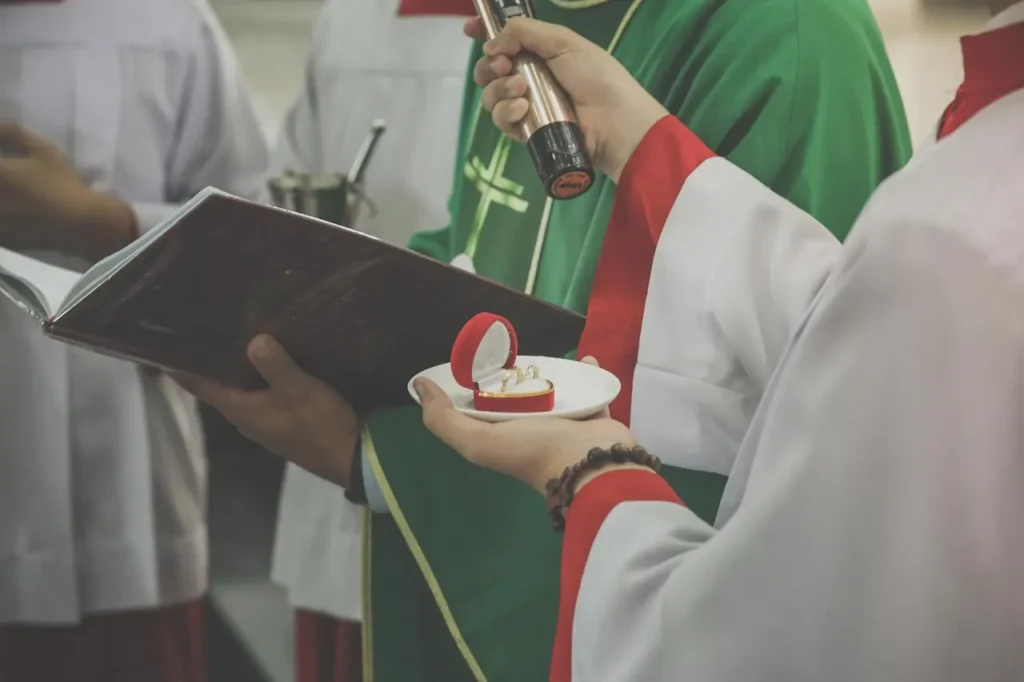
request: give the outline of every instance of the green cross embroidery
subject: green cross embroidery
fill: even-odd
[[[502,205],[520,213],[526,213],[530,203],[522,198],[524,187],[503,176],[513,142],[507,137],[502,135],[486,168],[477,156],[465,163],[465,177],[472,182],[480,193],[480,197],[464,253],[472,259],[490,208],[494,204]]]

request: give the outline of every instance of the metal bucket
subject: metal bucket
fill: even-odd
[[[353,227],[364,196],[360,188],[351,186],[344,175],[336,173],[326,174],[299,174],[288,170],[279,176],[271,179],[268,184],[272,200],[276,206],[348,227]]]

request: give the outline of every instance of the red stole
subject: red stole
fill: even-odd
[[[399,16],[422,16],[426,15],[441,16],[460,16],[471,17],[477,14],[472,0],[402,0],[398,12]]]
[[[1024,23],[1019,23],[978,35],[968,36],[961,39],[965,75],[963,84],[959,88],[955,98],[944,114],[939,134],[940,139],[952,133],[987,106],[1016,91],[1024,88]]]

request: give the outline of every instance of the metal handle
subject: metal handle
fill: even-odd
[[[353,185],[359,185],[363,180],[370,160],[379,140],[385,131],[386,125],[384,119],[376,119],[371,123],[371,128],[366,139],[357,154],[347,177],[349,183]]]

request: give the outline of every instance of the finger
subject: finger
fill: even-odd
[[[208,389],[208,384],[213,383],[201,377],[185,373],[174,372],[170,374],[171,378],[188,392],[198,398]]]
[[[419,396],[422,408],[424,425],[436,436],[470,461],[478,463],[482,445],[486,443],[489,425],[471,418],[457,411],[454,407],[449,396],[437,384],[425,379],[419,379],[414,384],[414,388]]]
[[[525,99],[521,98],[513,100],[504,100],[497,103],[492,113],[492,118],[495,124],[505,133],[518,141],[524,141],[520,124],[529,110],[529,102]]]
[[[465,21],[463,29],[465,35],[474,40],[482,41],[487,40],[486,27],[483,21],[480,17],[472,17]]]
[[[32,133],[19,124],[10,122],[0,122],[0,185],[5,186],[17,185],[19,179],[24,173],[31,161],[31,157],[38,157],[52,153],[52,147],[46,140]]]
[[[13,191],[17,187],[19,178],[23,177],[26,170],[31,161],[23,156],[0,156],[0,191],[6,194],[17,193]],[[4,151],[4,146],[0,142],[0,151]]]
[[[174,381],[199,400],[220,412],[232,422],[231,416],[243,410],[244,404],[251,393],[228,387],[218,382],[190,374],[171,374]]]
[[[302,370],[298,366],[281,345],[268,334],[260,334],[251,341],[247,349],[249,359],[273,391],[277,391],[286,397],[300,397],[308,391],[312,378]]]
[[[484,53],[489,56],[503,55],[512,57],[525,50],[536,54],[546,60],[551,60],[586,42],[582,37],[565,27],[527,18],[516,18],[508,22],[500,34],[483,46]]]
[[[52,145],[45,139],[31,132],[19,124],[11,122],[0,122],[0,149],[8,152],[34,156],[45,155],[53,151]],[[14,159],[3,159],[7,161]]]
[[[423,408],[435,410],[440,409],[454,409],[450,396],[434,382],[424,378],[419,378],[414,383],[414,389],[419,397]]]
[[[588,421],[591,420],[607,419],[611,417],[609,408],[606,407],[594,415],[588,418]],[[581,362],[596,367],[600,367],[599,362],[592,356],[585,356],[579,361]]]
[[[493,111],[496,105],[502,101],[524,98],[528,87],[525,78],[520,75],[513,75],[507,77],[496,79],[485,87],[481,95],[481,104],[487,111]]]
[[[474,67],[473,77],[476,84],[482,87],[499,78],[507,76],[512,73],[512,62],[508,58],[503,56],[493,57],[485,57],[478,60]]]

